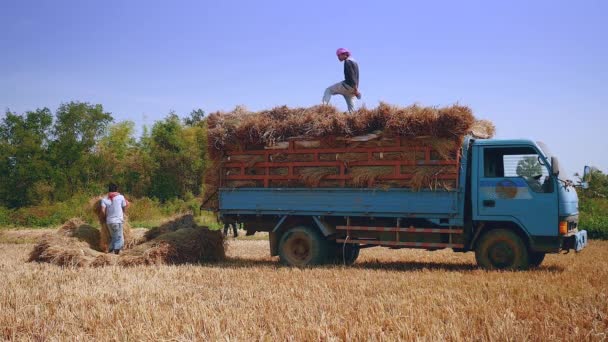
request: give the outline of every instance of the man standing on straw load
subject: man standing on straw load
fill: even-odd
[[[358,89],[359,83],[359,70],[357,62],[351,58],[351,54],[346,48],[339,48],[336,52],[337,57],[342,62],[344,62],[344,81],[334,84],[326,89],[322,100],[324,104],[329,104],[332,95],[340,94],[345,98],[349,113],[354,111],[354,107],[355,97],[360,100],[361,95]]]
[[[124,233],[123,229],[124,219],[124,213],[129,202],[118,191],[118,187],[115,183],[110,183],[108,189],[108,195],[101,200],[102,213],[104,213],[111,237],[110,250],[111,253],[119,254],[124,245]]]

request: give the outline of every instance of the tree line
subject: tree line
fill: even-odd
[[[79,102],[62,103],[54,114],[48,107],[20,114],[7,111],[0,121],[0,206],[14,208],[66,200],[79,193],[94,194],[104,192],[109,181],[119,184],[122,191],[134,197],[150,197],[164,201],[174,198],[184,198],[190,195],[199,196],[203,194],[203,177],[206,165],[206,139],[205,112],[199,109],[194,110],[182,120],[172,111],[164,119],[154,123],[150,130],[145,126],[142,135],[135,137],[135,125],[132,121],[115,122],[112,114],[104,110],[102,105]],[[590,188],[582,191],[582,197],[608,198],[608,176],[594,167],[590,179]]]
[[[163,200],[190,195],[199,196],[203,191],[203,178],[206,162],[206,135],[204,113],[201,109],[193,110],[183,121],[173,112],[163,119],[154,123],[149,130],[146,126],[140,137],[135,137],[135,124],[130,121],[115,122],[112,114],[104,110],[103,105],[78,102],[61,104],[54,114],[47,107],[19,114],[7,110],[0,123],[0,206],[15,208],[65,200],[79,193],[95,194],[105,191],[109,180],[118,183],[122,191],[134,197],[151,197]]]

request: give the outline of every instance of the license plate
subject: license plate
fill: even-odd
[[[588,241],[587,237],[587,233],[586,229],[581,231],[577,232],[574,237],[575,238],[574,243],[574,248],[577,253],[587,246]]]

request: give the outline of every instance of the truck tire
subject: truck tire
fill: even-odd
[[[487,269],[497,269],[516,270],[527,269],[529,265],[529,259],[527,247],[520,237],[511,230],[501,229],[495,229],[485,233],[479,241],[475,250],[476,261],[480,267]]]
[[[322,264],[326,262],[328,254],[328,241],[322,236],[318,230],[304,226],[299,226],[287,230],[281,237],[279,244],[279,255],[281,263],[288,265],[301,267]]]
[[[331,247],[332,247],[332,254],[330,257],[330,262],[339,265],[345,265],[349,266],[355,263],[358,257],[360,252],[360,248],[359,244],[353,244],[333,243]]]
[[[542,252],[534,252],[530,251],[529,254],[529,265],[532,267],[539,267],[543,261],[545,257],[546,253]]]

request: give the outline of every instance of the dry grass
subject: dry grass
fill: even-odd
[[[490,138],[494,136],[496,131],[495,125],[491,122],[487,120],[479,120],[475,122],[471,128],[472,135],[482,138]]]
[[[307,108],[291,108],[284,106],[258,112],[250,112],[241,107],[227,113],[222,112],[212,113],[208,119],[208,146],[212,158],[220,159],[222,150],[256,146],[272,146],[289,138],[300,137],[312,138],[330,136],[345,136],[362,135],[384,130],[393,134],[406,137],[429,136],[437,138],[459,138],[470,132],[476,120],[470,108],[458,105],[439,108],[414,105],[406,107],[393,106],[382,103],[377,107],[372,109],[362,108],[351,114],[341,113],[333,106],[315,106]]]
[[[442,181],[438,179],[438,176],[450,170],[446,167],[428,166],[419,166],[415,168],[415,169],[409,183],[410,188],[415,191],[419,191],[424,188],[430,189],[434,191],[441,190],[451,190],[444,187]]]
[[[351,177],[352,175],[352,182],[354,186],[365,187],[369,186],[373,186],[375,182],[379,177],[384,176],[390,175],[394,173],[394,167],[390,166],[369,166],[365,167],[356,167],[350,168],[348,172]]]
[[[321,181],[327,176],[339,174],[339,171],[337,167],[303,167],[298,169],[298,173],[304,184],[308,186],[318,186]]]
[[[11,340],[335,340],[543,340],[606,340],[608,327],[608,242],[594,241],[581,254],[549,255],[540,269],[524,272],[483,271],[475,268],[473,254],[458,254],[447,251],[430,252],[411,250],[365,249],[354,267],[331,266],[309,269],[280,267],[274,258],[268,257],[267,241],[231,241],[227,261],[218,264],[171,266],[104,267],[95,269],[63,268],[51,265],[24,263],[31,245],[0,244],[0,339]]]

